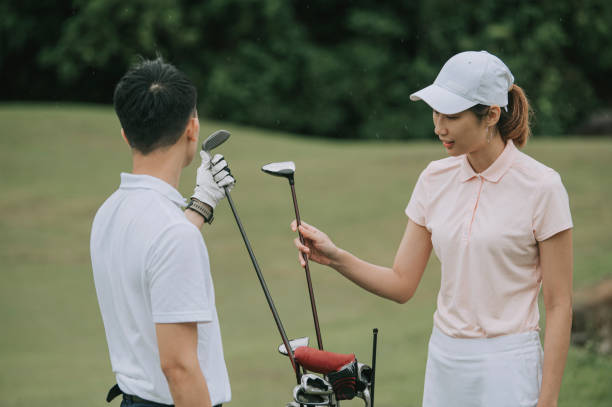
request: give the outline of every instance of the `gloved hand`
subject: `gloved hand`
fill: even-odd
[[[192,198],[196,199],[207,204],[214,209],[218,202],[225,197],[224,187],[228,188],[228,191],[232,189],[236,181],[232,176],[226,161],[221,154],[217,154],[211,159],[209,153],[200,150],[200,155],[202,159],[202,163],[197,170],[196,186]]]

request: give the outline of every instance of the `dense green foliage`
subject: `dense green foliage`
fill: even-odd
[[[5,89],[0,96],[4,100],[52,99],[110,102],[114,84],[138,54],[149,58],[159,53],[188,73],[200,88],[201,113],[208,117],[307,134],[344,138],[422,138],[431,135],[431,123],[426,105],[410,103],[409,94],[432,82],[445,60],[459,51],[486,49],[504,59],[534,104],[539,133],[558,134],[570,132],[595,109],[612,105],[612,82],[608,80],[612,67],[612,2],[605,0],[501,0],[496,2],[441,0],[420,1],[312,0],[211,0],[200,2],[181,0],[24,0],[18,1],[0,0],[0,67]]]

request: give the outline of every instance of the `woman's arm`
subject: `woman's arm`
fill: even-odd
[[[335,246],[326,234],[314,227],[303,222],[300,227],[300,231],[304,237],[306,245],[302,245],[298,238],[294,242],[300,251],[300,264],[305,265],[301,253],[305,253],[310,259],[321,264],[330,266],[361,287],[377,295],[401,303],[408,301],[414,294],[423,274],[432,250],[431,235],[427,229],[409,220],[407,227],[396,254],[394,263],[392,268],[375,265],[364,261],[346,251]],[[295,220],[291,227],[296,230]]]
[[[538,407],[557,406],[558,399],[569,346],[572,317],[572,282],[573,264],[572,231],[568,229],[555,235],[548,239],[539,243],[540,265],[542,271],[544,304],[546,312],[546,321],[544,347],[543,378]]]

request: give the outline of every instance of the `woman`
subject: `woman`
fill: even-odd
[[[412,100],[422,100],[432,107],[434,130],[450,157],[430,163],[420,176],[407,207],[408,224],[391,268],[370,264],[339,248],[321,231],[305,223],[300,226],[306,245],[294,240],[299,251],[315,262],[330,266],[361,287],[379,296],[403,303],[412,297],[420,281],[433,247],[441,263],[441,284],[428,351],[423,402],[424,407],[451,406],[556,406],[568,349],[571,323],[572,259],[572,223],[567,194],[556,172],[519,151],[530,135],[528,100],[505,64],[495,56],[483,51],[458,53],[445,64],[433,84],[410,96]],[[544,351],[540,345],[538,299],[540,287],[543,291],[546,319]]]

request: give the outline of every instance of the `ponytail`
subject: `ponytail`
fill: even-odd
[[[512,139],[514,143],[519,148],[524,146],[531,135],[531,119],[533,115],[533,111],[523,90],[517,85],[513,84],[508,94],[508,103],[507,107],[508,111],[504,108],[501,108],[501,112],[497,127],[504,143]],[[490,106],[479,104],[469,109],[481,120],[489,113]]]
[[[502,108],[500,118],[497,125],[499,131],[504,142],[508,140],[513,140],[516,146],[520,148],[524,146],[531,135],[531,119],[533,115],[533,111],[523,90],[518,85],[513,84],[508,94],[508,111]]]

